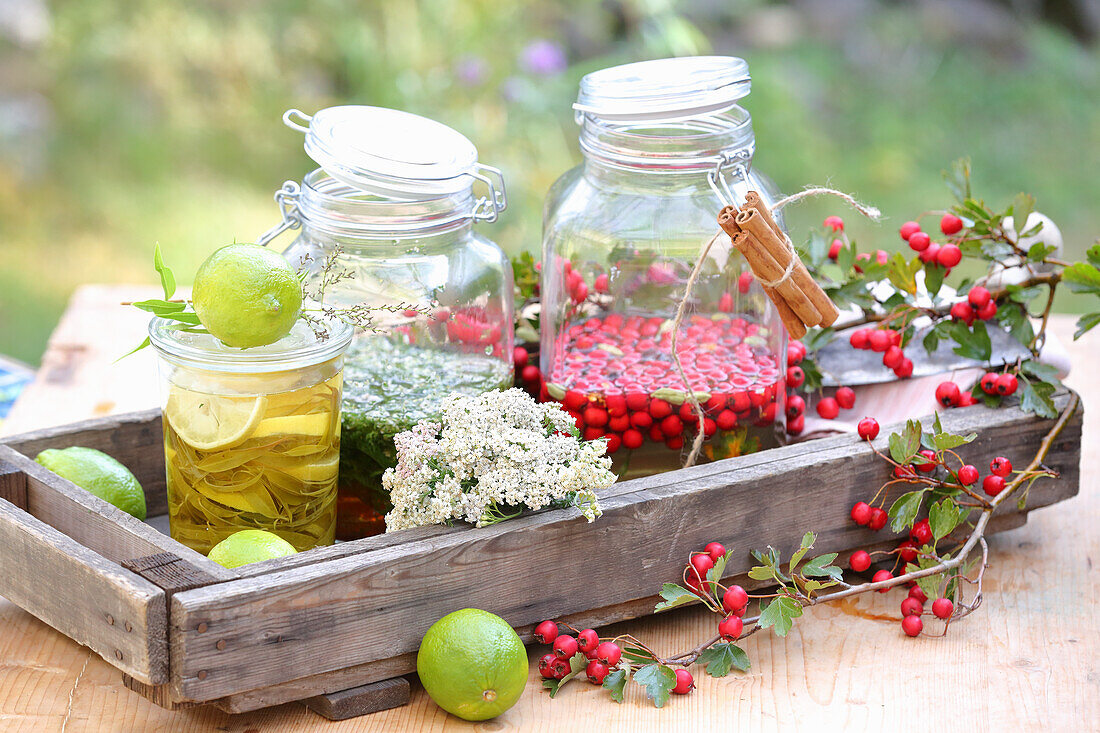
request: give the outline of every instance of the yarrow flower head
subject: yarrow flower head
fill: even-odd
[[[515,388],[473,396],[451,395],[444,402],[439,422],[422,422],[394,437],[398,460],[383,476],[383,485],[395,507],[386,517],[387,531],[460,520],[482,527],[516,516],[524,509],[576,506],[590,522],[602,514],[595,491],[610,486],[616,479],[604,440],[582,441],[573,418],[556,403],[538,403],[525,392]]]

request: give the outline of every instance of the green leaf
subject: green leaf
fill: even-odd
[[[969,328],[965,322],[959,321],[952,324],[950,332],[951,337],[959,345],[952,350],[958,355],[979,361],[986,362],[990,359],[992,352],[991,342],[984,322],[978,320]]]
[[[969,198],[971,194],[970,187],[970,161],[967,157],[953,162],[951,170],[943,172],[943,177],[947,186],[956,199],[962,202]]]
[[[839,553],[827,553],[813,558],[803,565],[801,571],[801,575],[812,577],[827,577],[839,581],[842,577],[842,572],[840,568],[832,564],[836,559]]]
[[[920,509],[926,489],[922,489],[903,494],[896,500],[888,511],[888,515],[891,521],[891,531],[898,532],[912,526]]]
[[[1086,257],[1089,263],[1097,267],[1100,267],[1100,243],[1091,245],[1086,252]]]
[[[166,266],[163,260],[159,244],[159,242],[154,244],[154,266],[157,272],[159,273],[165,301],[171,299],[175,292],[176,288],[176,282],[171,269]]]
[[[776,598],[761,611],[758,622],[758,626],[765,628],[773,627],[776,634],[784,638],[793,626],[793,620],[803,614],[803,608],[797,601],[787,596],[781,596]]]
[[[645,689],[647,697],[652,701],[655,707],[660,708],[668,701],[670,694],[676,683],[676,676],[674,670],[668,666],[656,664],[651,664],[641,667],[634,675],[634,680]]]
[[[946,273],[946,269],[940,265],[930,264],[925,270],[925,285],[928,292],[933,297],[937,295],[941,290]]]
[[[899,290],[914,296],[917,292],[916,273],[924,266],[919,258],[908,259],[901,252],[896,252],[887,263],[887,276],[890,282]]]
[[[146,337],[139,345],[130,351],[116,359],[115,363],[147,347],[151,344],[149,337]]]
[[[958,505],[948,497],[939,502],[931,504],[929,512],[929,521],[933,536],[937,541],[951,533],[958,525],[961,518]]]
[[[803,536],[799,549],[795,551],[790,560],[788,568],[788,573],[793,574],[798,564],[809,549],[811,549],[816,538],[816,536],[811,530]]]
[[[716,584],[720,582],[726,566],[729,559],[732,555],[733,551],[731,550],[726,552],[723,556],[719,557],[712,568],[707,572],[706,579]],[[708,589],[713,589],[717,586],[709,585]]]
[[[1082,316],[1076,323],[1076,328],[1073,339],[1076,340],[1095,327],[1100,321],[1100,312],[1095,312]]]
[[[186,304],[181,302],[170,302],[162,300],[146,300],[131,303],[133,306],[139,309],[153,314],[160,317],[171,317],[184,311]]]
[[[659,612],[687,604],[688,603],[699,600],[699,596],[685,588],[673,583],[664,583],[660,592],[660,595],[664,600],[656,604],[653,612]]]
[[[550,690],[550,697],[553,698],[562,687],[580,674],[585,672],[589,661],[583,652],[579,652],[570,658],[570,672],[565,675],[561,680],[543,680],[543,686]]]
[[[971,442],[976,438],[976,433],[971,433],[965,436],[941,432],[933,435],[931,442],[933,449],[937,451],[950,450]]]
[[[1019,193],[1015,198],[1012,205],[1012,212],[1014,228],[1019,234],[1024,232],[1028,220],[1034,209],[1035,198],[1027,193]],[[1018,233],[1017,240],[1020,238]]]
[[[1041,262],[1047,257],[1056,251],[1056,247],[1042,242],[1037,242],[1028,249],[1027,256],[1028,261]]]
[[[1052,419],[1058,414],[1052,399],[1052,396],[1056,389],[1055,385],[1041,381],[1032,381],[1022,377],[1019,381],[1020,405],[1025,412],[1030,412],[1045,418]]]
[[[697,659],[697,663],[703,666],[708,675],[718,678],[728,675],[731,668],[744,672],[750,668],[750,661],[748,655],[740,648],[732,643],[718,643],[704,650]]]
[[[830,328],[811,328],[801,340],[808,353],[812,353],[820,349],[832,341],[835,335],[834,329]]]
[[[1077,262],[1063,270],[1063,279],[1074,292],[1080,292],[1100,294],[1100,270],[1097,266],[1090,263]]]
[[[937,323],[927,331],[922,340],[922,344],[927,353],[931,354],[937,350],[940,341],[948,337],[948,333],[952,322],[944,320]]]
[[[1024,306],[1017,303],[1005,302],[998,310],[996,317],[999,323],[1008,328],[1011,336],[1025,347],[1029,346],[1034,338],[1034,330],[1030,319]]]
[[[919,422],[910,420],[901,434],[894,433],[889,436],[889,444],[891,456],[897,463],[904,464],[909,462],[916,454],[920,448],[921,432],[921,426]]]
[[[625,689],[625,685],[629,677],[627,671],[620,669],[608,674],[604,679],[602,687],[608,690],[611,699],[618,703],[622,703],[624,698]]]
[[[1053,366],[1033,359],[1029,359],[1021,363],[1021,370],[1025,373],[1041,381],[1049,383],[1058,386],[1062,385],[1058,376],[1058,369]]]

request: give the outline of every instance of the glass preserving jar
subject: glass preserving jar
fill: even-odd
[[[285,229],[300,228],[299,236],[283,253],[292,264],[306,263],[308,289],[321,281],[326,259],[337,250],[334,270],[347,276],[326,288],[324,304],[348,307],[360,304],[375,307],[373,330],[359,329],[346,357],[337,538],[352,539],[385,531],[384,516],[391,506],[380,482],[383,471],[397,463],[393,437],[422,420],[438,418],[441,399],[452,392],[474,394],[511,386],[513,370],[513,277],[509,260],[498,246],[472,229],[475,221],[494,222],[507,205],[503,181],[498,170],[479,164],[477,150],[467,138],[440,123],[397,110],[346,105],[322,110],[311,118],[293,109],[283,116],[289,127],[305,133],[305,150],[320,166],[298,184],[290,180],[275,196],[283,211],[283,223],[261,238],[263,244]],[[487,189],[486,195],[475,194],[474,183]]]
[[[606,435],[618,470],[629,477],[677,468],[690,447],[698,424],[671,356],[671,330],[691,272],[705,243],[718,233],[717,215],[726,203],[740,203],[748,191],[756,190],[769,205],[778,197],[775,185],[752,166],[755,143],[750,115],[736,103],[751,90],[747,64],[736,57],[698,57],[648,61],[600,70],[582,78],[576,109],[583,163],[562,176],[549,191],[544,220],[540,365],[548,394],[572,410],[587,439]],[[678,338],[678,350],[692,390],[698,393],[706,411],[704,461],[730,457],[779,444],[784,410],[786,334],[777,312],[725,234],[714,243],[694,285]]]
[[[227,536],[244,529],[266,530],[277,534],[301,551],[334,542],[341,426],[340,414],[344,353],[352,338],[352,327],[339,323],[329,325],[330,337],[322,342],[300,319],[288,335],[268,346],[246,349],[229,348],[209,334],[183,332],[175,322],[155,317],[149,327],[149,338],[157,353],[162,387],[162,408],[170,529],[171,537],[204,554]]]

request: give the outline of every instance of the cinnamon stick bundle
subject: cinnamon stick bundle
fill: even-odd
[[[745,206],[739,210],[733,206],[724,207],[718,217],[718,224],[731,238],[733,244],[744,257],[767,295],[775,305],[791,337],[797,339],[805,335],[807,326],[830,326],[839,316],[839,311],[809,274],[801,260],[787,244],[786,238],[757,192],[750,191],[746,197]]]

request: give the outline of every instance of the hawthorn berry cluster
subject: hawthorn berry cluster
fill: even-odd
[[[886,327],[876,328],[862,328],[854,330],[849,337],[850,346],[858,350],[870,350],[877,353],[882,353],[882,364],[892,370],[899,379],[907,378],[912,375],[914,365],[911,359],[906,356],[902,348],[902,332]]]

